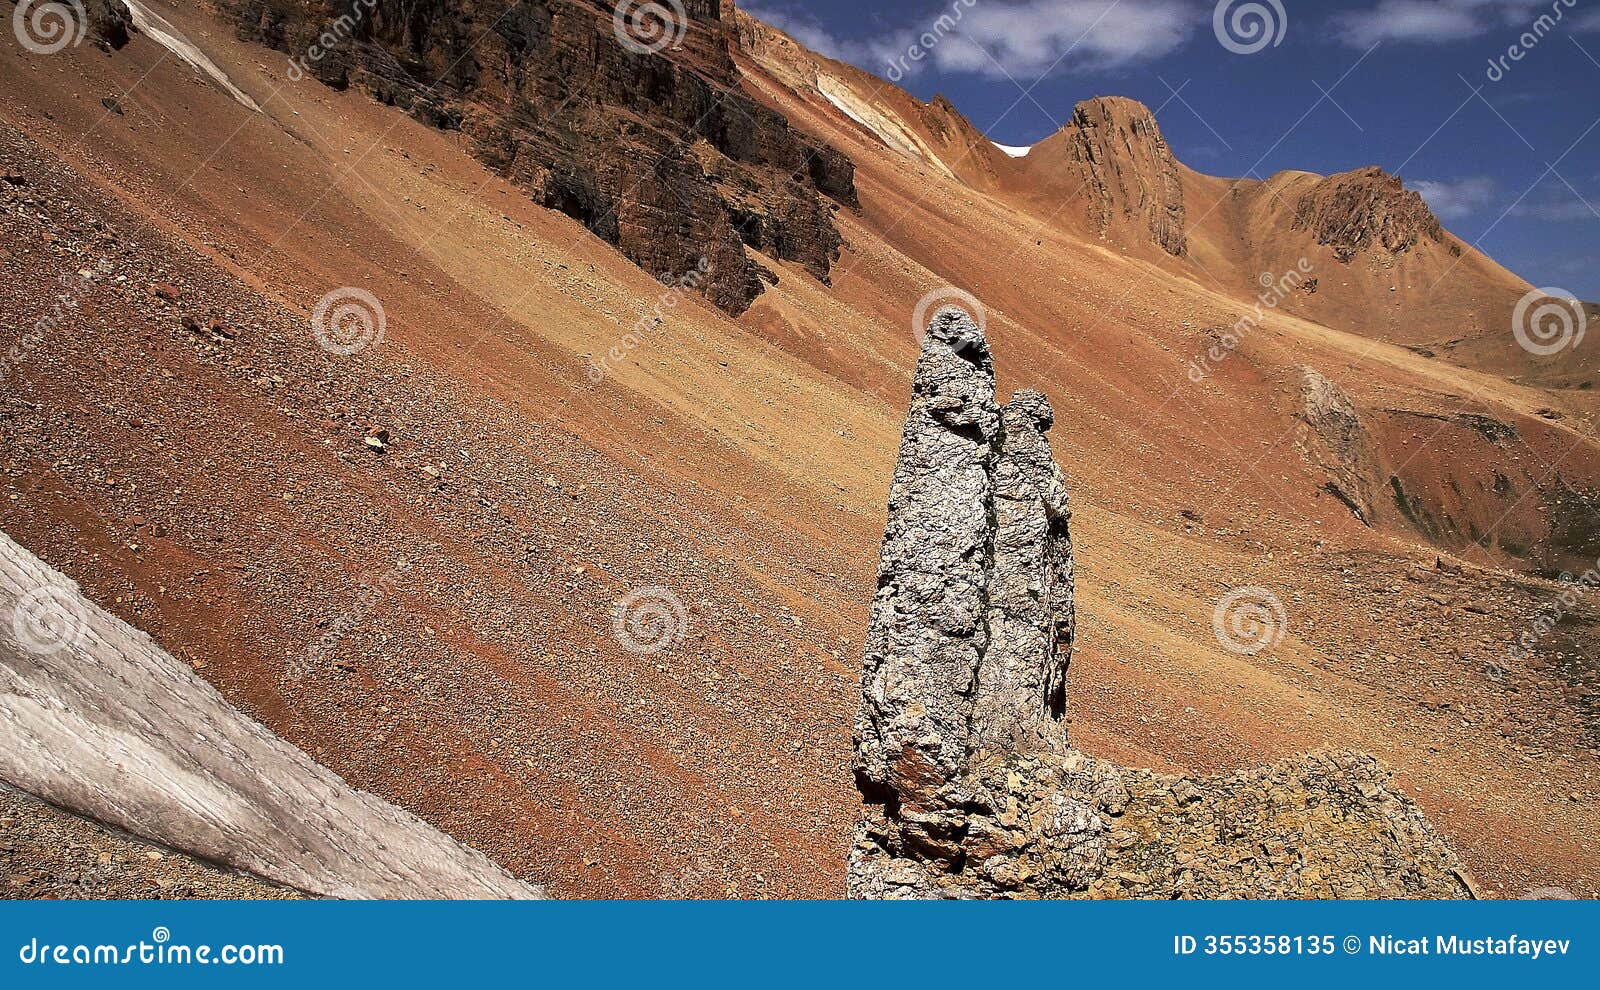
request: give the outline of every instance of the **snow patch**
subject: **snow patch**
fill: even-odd
[[[235,86],[225,73],[203,53],[190,42],[170,23],[135,0],[122,0],[132,18],[135,29],[167,49],[192,68],[207,75],[243,106],[255,112],[261,112],[261,108],[246,94]]]
[[[991,141],[994,146],[1011,158],[1022,158],[1027,156],[1032,149],[1032,146],[1009,146]]]

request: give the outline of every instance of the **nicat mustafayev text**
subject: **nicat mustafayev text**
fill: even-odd
[[[1465,937],[1454,935],[1440,935],[1418,938],[1389,935],[1372,935],[1369,939],[1369,954],[1376,956],[1401,955],[1510,956],[1525,956],[1535,959],[1547,956],[1565,956],[1571,945],[1570,939],[1546,939],[1524,936],[1513,933],[1503,937]]]

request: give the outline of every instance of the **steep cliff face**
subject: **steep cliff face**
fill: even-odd
[[[721,17],[728,26],[735,50],[754,60],[764,69],[792,89],[815,88],[822,58],[779,29],[775,28],[737,8],[732,0],[721,0]]]
[[[786,33],[735,8],[730,0],[723,0],[724,20],[731,25],[736,59],[744,69],[771,77],[772,81],[811,103],[814,98],[829,105],[869,137],[896,152],[977,190],[996,192],[1004,177],[1014,175],[1018,167],[941,93],[926,102],[860,68],[812,52]]]
[[[1122,232],[1141,240],[1151,240],[1168,254],[1181,257],[1186,253],[1185,207],[1179,167],[1150,110],[1135,100],[1118,97],[1101,97],[1079,103],[1071,120],[1054,135],[1033,148],[1024,161],[1030,183],[1083,200],[1090,219],[1103,237]]]
[[[982,332],[964,313],[947,309],[936,315],[926,334],[895,472],[865,655],[857,733],[857,778],[866,805],[847,868],[850,895],[865,898],[998,897],[1462,897],[1472,893],[1463,865],[1375,759],[1351,751],[1317,754],[1219,778],[1184,778],[1119,767],[1070,748],[1064,723],[1065,679],[1076,630],[1067,491],[1045,436],[1054,416],[1043,395],[1025,390],[998,407],[991,357]]]
[[[296,67],[335,87],[357,86],[431,124],[467,134],[477,157],[521,186],[539,203],[572,216],[664,282],[689,281],[730,314],[741,313],[762,290],[763,271],[744,247],[799,264],[825,282],[841,243],[831,215],[837,204],[856,206],[852,163],[838,151],[796,133],[781,115],[745,96],[728,50],[728,35],[716,0],[693,0],[683,5],[684,17],[617,23],[612,2],[574,0],[474,3],[463,0],[220,0],[242,36],[288,53]]]

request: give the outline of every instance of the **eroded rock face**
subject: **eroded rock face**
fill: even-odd
[[[1302,366],[1299,443],[1306,456],[1326,474],[1326,489],[1338,498],[1363,522],[1371,525],[1374,519],[1374,494],[1379,484],[1373,443],[1352,402],[1342,389],[1313,368]]]
[[[1054,417],[1044,395],[1024,390],[1003,408],[996,403],[992,357],[981,330],[960,310],[943,310],[930,325],[914,378],[911,405],[899,451],[866,649],[857,732],[857,778],[866,806],[848,862],[848,890],[857,898],[998,897],[1462,897],[1472,893],[1465,869],[1373,758],[1346,752],[1318,754],[1224,777],[1184,778],[1119,767],[1070,748],[1065,727],[1065,679],[1075,636],[1072,547],[1067,490],[1045,437]]]
[[[1066,492],[1044,436],[1053,416],[1042,394],[1027,391],[1002,410],[995,401],[993,368],[983,332],[961,310],[945,309],[934,317],[916,370],[913,400],[899,451],[867,647],[863,705],[858,722],[863,789],[886,789],[902,807],[937,811],[944,785],[959,776],[974,747],[1064,746],[1062,691],[1071,644],[1072,580]]]
[[[882,813],[867,827],[873,843],[956,866],[975,853],[970,844],[984,840],[969,830],[974,803],[1007,792],[1005,771],[991,778],[970,772],[986,753],[1065,754],[1064,689],[1072,642],[1072,571],[1066,490],[1045,438],[1054,415],[1042,394],[1025,390],[1003,409],[996,403],[991,356],[982,332],[963,311],[946,308],[933,317],[914,377],[913,398],[899,452],[866,651],[862,706],[858,720],[858,778],[863,793]],[[1054,831],[1086,817],[1066,808],[1044,811],[1040,827]]]
[[[1443,244],[1446,239],[1442,226],[1418,193],[1404,189],[1401,180],[1374,166],[1326,177],[1297,202],[1293,227],[1310,231],[1320,244],[1330,247],[1341,262],[1348,262],[1368,249],[1394,255],[1405,253],[1424,239]]]
[[[1165,141],[1151,111],[1140,102],[1120,97],[1104,97],[1079,102],[1070,121],[1048,143],[1061,142],[1064,162],[1056,163],[1054,153],[1040,157],[1052,167],[1062,163],[1077,174],[1067,177],[1070,184],[1083,190],[1092,218],[1103,235],[1122,225],[1142,233],[1171,255],[1182,257],[1187,253],[1186,212],[1177,161]]]
[[[676,42],[655,50],[634,50],[618,37],[612,0],[495,0],[220,0],[244,37],[286,52],[297,67],[338,89],[354,85],[432,125],[465,133],[479,159],[525,189],[538,203],[573,217],[665,283],[690,282],[723,310],[740,314],[762,290],[765,273],[744,247],[799,264],[826,282],[841,243],[832,216],[833,204],[857,206],[853,163],[835,149],[794,132],[783,116],[745,96],[728,50],[729,36],[718,0],[688,0],[685,23],[643,27],[638,42],[660,37]]]
[[[1070,750],[1062,754],[1000,755],[974,765],[969,780],[967,830],[951,857],[932,856],[904,839],[905,828],[879,809],[870,809],[851,853],[849,891],[856,898],[1385,898],[1467,898],[1476,896],[1469,873],[1411,800],[1395,788],[1390,773],[1369,755],[1345,751],[1312,754],[1229,775],[1205,778],[1180,777],[1124,768]]]

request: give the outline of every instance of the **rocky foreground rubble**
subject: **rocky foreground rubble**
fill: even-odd
[[[935,316],[924,343],[896,468],[867,644],[857,736],[857,779],[867,808],[849,859],[849,891],[857,898],[986,897],[1463,897],[1473,892],[1465,867],[1371,756],[1346,752],[1317,754],[1223,777],[1190,779],[1119,767],[1071,749],[1065,727],[1065,677],[1074,639],[1073,561],[1066,488],[1045,436],[1054,417],[1043,395],[1022,391],[1005,407],[997,405],[991,356],[982,331],[965,313],[948,308]]]
[[[127,833],[54,807],[0,782],[0,897],[62,900],[93,899],[237,899],[270,900],[303,898],[304,893],[134,837]]]

